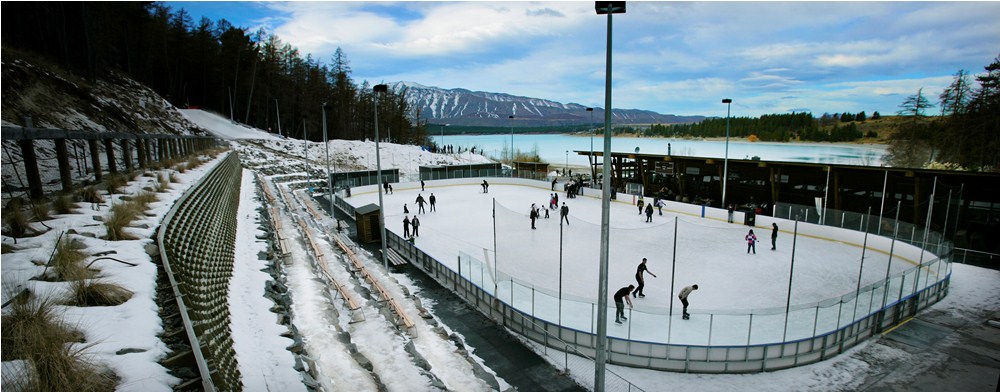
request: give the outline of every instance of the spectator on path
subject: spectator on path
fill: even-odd
[[[404,216],[403,224],[404,230],[404,238],[409,238],[410,236],[410,228],[411,222],[408,217],[409,216]]]
[[[637,281],[638,285],[636,289],[633,293],[633,296],[644,297],[646,296],[643,294],[644,282],[644,271],[655,277],[657,276],[647,268],[647,258],[643,258],[641,263],[638,265],[637,270],[635,277]]]
[[[425,184],[424,180],[422,180],[420,181],[421,187],[421,191],[425,191]]]
[[[560,223],[564,220],[565,220],[567,225],[569,225],[568,217],[569,209],[569,208],[564,201],[563,204],[561,208],[561,219]]]
[[[755,253],[755,243],[758,241],[752,229],[750,229],[748,234],[745,237],[745,241],[746,239],[748,246],[747,251],[748,255],[752,250],[754,255]]]
[[[629,285],[618,290],[614,295],[614,301],[616,305],[616,318],[615,322],[618,324],[622,324],[622,321],[628,320],[626,316],[625,318],[624,309],[625,301],[627,301],[631,310],[632,306],[631,299],[629,295],[635,287],[634,285]]]
[[[429,198],[430,209],[432,212],[436,212],[436,206],[435,208],[436,202],[436,198],[432,192]]]
[[[645,211],[647,219],[646,220],[647,223],[652,221],[653,209],[653,205],[651,204],[647,204]]]
[[[425,200],[420,193],[418,196],[415,201],[418,205],[418,213],[425,213],[425,207],[424,209]]]
[[[771,238],[772,246],[771,250],[776,250],[776,241],[778,234],[779,229],[776,223],[772,223],[772,231]]]
[[[687,309],[689,305],[687,298],[691,292],[698,289],[698,284],[693,284],[695,285],[685,287],[681,290],[678,296],[683,306],[682,313],[682,318],[686,320],[691,316],[688,314]]]
[[[389,185],[387,181],[383,181],[383,192],[384,194],[388,194],[389,192]]]
[[[418,238],[419,234],[419,229],[420,223],[416,215],[412,220],[411,224],[413,227],[413,236]]]

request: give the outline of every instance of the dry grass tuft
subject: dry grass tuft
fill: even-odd
[[[157,185],[156,192],[165,192],[169,189],[169,185],[170,181],[168,179],[163,173],[157,174]]]
[[[202,165],[203,163],[199,156],[191,156],[186,162],[186,168],[189,169],[193,169],[198,167]]]
[[[176,174],[172,172],[169,176],[170,182],[173,183],[179,183],[180,181]]]
[[[3,243],[4,244],[0,244],[0,253],[7,254],[7,253],[11,253],[15,251],[15,248],[9,244]]]
[[[22,202],[18,199],[11,199],[3,209],[3,218],[2,216],[3,225],[7,228],[7,232],[11,236],[17,238],[25,237],[30,229],[29,222],[29,217],[23,209]]]
[[[25,299],[12,302],[9,313],[2,316],[2,361],[23,360],[29,363],[27,372],[33,373],[25,376],[21,385],[30,387],[26,390],[47,391],[106,391],[115,389],[118,379],[113,373],[85,360],[83,350],[74,348],[70,342],[82,342],[82,336],[70,328],[62,321],[55,304],[49,301]]]
[[[62,195],[56,197],[52,202],[52,207],[57,214],[69,214],[73,212],[73,209],[78,208],[71,195]]]
[[[124,229],[143,212],[135,203],[129,202],[113,205],[109,214],[104,223],[107,229],[107,234],[106,239],[113,241],[126,240],[132,240],[137,239],[132,235],[127,233]]]
[[[83,247],[79,242],[64,237],[57,245],[49,265],[52,266],[57,281],[72,281],[91,278],[93,274],[82,262],[89,256],[82,251]]]
[[[86,307],[89,306],[116,306],[126,302],[132,297],[132,292],[119,285],[92,280],[78,280],[73,282],[72,281],[70,297],[66,304],[69,305]]]
[[[129,180],[127,176],[122,174],[114,174],[106,176],[105,183],[108,192],[112,194],[117,194],[122,192],[123,188],[127,185]]]
[[[92,186],[88,186],[80,191],[80,198],[83,202],[92,203],[104,203],[105,199],[103,195],[98,191],[96,187]]]
[[[50,207],[47,203],[42,200],[34,200],[31,205],[31,210],[33,215],[34,221],[38,222],[42,222],[51,219],[50,211]]]

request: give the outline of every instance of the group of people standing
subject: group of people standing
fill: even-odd
[[[539,212],[544,210],[546,220],[549,216],[549,208],[554,210],[557,202],[557,196],[551,195],[554,197],[550,201],[550,206],[548,209],[540,208],[534,203],[531,205],[529,213],[529,218],[531,222],[531,229],[536,229],[535,221],[540,218],[541,212]],[[569,208],[564,201],[560,211],[561,218],[560,225],[564,220],[568,226],[569,224],[568,218]]]
[[[626,301],[630,308],[633,306],[630,293],[632,298],[645,298],[643,291],[644,285],[644,274],[647,273],[654,277],[658,277],[647,267],[647,258],[643,258],[637,269],[635,276],[638,286],[629,284],[629,286],[620,288],[614,295],[613,298],[616,305],[616,323],[621,324],[627,320],[624,310]],[[689,303],[687,299],[691,292],[698,289],[698,284],[684,287],[679,293],[678,296],[682,304],[682,319],[688,320],[690,316],[687,311]]]

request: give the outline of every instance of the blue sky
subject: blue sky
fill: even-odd
[[[613,16],[613,107],[652,110],[663,114],[725,116],[724,98],[733,98],[732,115],[751,116],[794,111],[829,112],[895,113],[903,99],[921,89],[934,102],[960,68],[978,74],[1000,54],[1000,2],[627,2],[627,13]],[[338,46],[345,52],[355,81],[383,82],[408,81],[430,86],[499,92],[603,108],[607,18],[594,13],[594,2],[490,2],[166,2],[172,9],[185,8],[196,22],[203,16],[215,21],[224,18],[233,24],[254,31],[261,28],[327,64]]]

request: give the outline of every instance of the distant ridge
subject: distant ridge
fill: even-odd
[[[459,88],[449,89],[427,86],[412,82],[396,82],[391,84],[393,90],[399,92],[406,88],[408,104],[413,108],[419,109],[420,119],[432,123],[444,123],[463,126],[508,127],[531,127],[577,125],[590,124],[591,114],[586,111],[586,106],[574,103],[565,104],[545,99],[517,96],[504,93],[473,91]],[[668,124],[700,122],[705,116],[678,116],[637,109],[613,109],[613,124]],[[603,108],[594,108],[593,118],[595,122],[603,122],[604,112]],[[510,114],[516,116],[512,122],[509,118]]]

